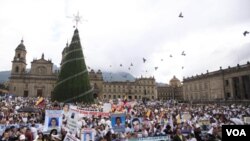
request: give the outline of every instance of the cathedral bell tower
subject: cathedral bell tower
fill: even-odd
[[[26,65],[26,49],[23,43],[23,39],[22,39],[20,44],[19,44],[15,50],[15,54],[14,58],[12,62],[12,69],[11,74],[15,75],[16,74],[21,74],[25,73],[27,63]]]

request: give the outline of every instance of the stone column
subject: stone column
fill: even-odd
[[[245,97],[244,86],[243,88],[244,83],[242,77],[243,76],[239,76],[239,81],[240,95],[240,99],[243,100],[247,97]]]
[[[230,95],[230,99],[234,99],[235,98],[235,94],[233,90],[233,83],[232,78],[230,78],[228,79],[229,83],[229,89]]]

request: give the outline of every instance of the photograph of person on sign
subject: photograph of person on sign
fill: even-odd
[[[49,118],[48,128],[49,127],[51,129],[57,129],[59,126],[59,121],[58,117],[53,117]]]
[[[114,114],[111,116],[111,120],[112,126],[114,131],[119,132],[123,132],[125,129],[125,114]]]

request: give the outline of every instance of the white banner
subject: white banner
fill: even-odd
[[[112,105],[109,103],[104,103],[103,108],[103,112],[110,112],[112,108]]]
[[[142,138],[130,139],[127,141],[170,141],[170,137],[168,136],[160,136],[156,137],[148,137]]]

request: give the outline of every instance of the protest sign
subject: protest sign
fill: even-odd
[[[250,124],[250,117],[244,117],[244,123],[246,124]]]
[[[134,132],[136,132],[140,131],[141,127],[141,119],[136,117],[137,118],[133,118],[131,122],[131,126]]]
[[[112,114],[111,117],[111,121],[112,127],[115,132],[125,132],[125,114],[123,113],[121,114]]]
[[[70,110],[71,110],[78,113],[79,115],[79,117],[93,117],[91,116],[99,117],[100,116],[105,117],[109,117],[110,114],[108,112],[104,112],[92,111],[87,111],[75,106],[73,107],[74,106],[70,106]]]
[[[147,137],[132,139],[127,140],[129,141],[170,141],[170,137],[168,136],[159,136],[155,137]]]
[[[55,130],[60,131],[62,123],[62,110],[46,110],[45,113],[45,118],[44,131],[51,131],[53,129],[57,129]]]
[[[188,113],[183,113],[182,115],[182,119],[186,121],[190,120],[191,119],[191,115]]]
[[[81,139],[81,141],[90,141],[90,140],[94,141],[95,135],[92,129],[83,129]]]
[[[72,135],[69,133],[67,133],[64,139],[64,141],[81,141],[73,135]]]
[[[78,126],[77,124],[79,116],[78,118],[78,112],[76,112],[72,110],[69,111],[69,116],[67,120],[67,123],[66,128],[68,129],[69,133],[74,134],[78,133],[77,132]]]
[[[103,112],[110,112],[112,109],[112,105],[109,103],[104,103],[103,106]]]
[[[209,125],[210,123],[210,121],[208,120],[201,120],[198,122],[200,126],[205,125]]]

